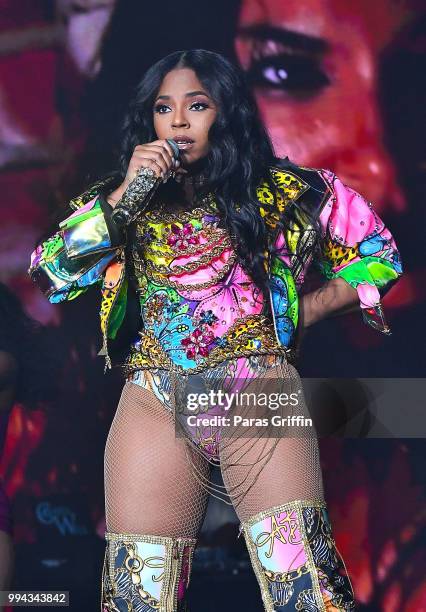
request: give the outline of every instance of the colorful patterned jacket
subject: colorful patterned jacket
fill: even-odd
[[[257,189],[260,211],[268,230],[270,250],[265,254],[265,269],[270,280],[269,296],[276,337],[280,345],[288,348],[289,356],[294,355],[296,333],[299,317],[299,293],[309,266],[313,262],[327,279],[341,277],[357,290],[364,322],[386,334],[390,333],[381,305],[381,298],[402,273],[401,259],[392,235],[369,203],[359,194],[345,185],[330,171],[305,168],[294,165],[286,158],[270,169],[276,189],[276,198],[265,181]],[[111,209],[105,198],[105,193],[112,191],[111,184],[106,181],[97,183],[69,204],[72,214],[60,223],[56,233],[38,246],[32,255],[29,274],[52,303],[74,299],[94,284],[101,286],[102,298],[100,318],[106,367],[112,367],[108,352],[108,342],[116,337],[125,317],[128,291],[128,280],[126,272],[126,237],[119,232],[110,217]],[[276,224],[287,207],[293,207],[292,221],[286,231]],[[312,219],[317,219],[322,235],[321,250],[316,249]]]

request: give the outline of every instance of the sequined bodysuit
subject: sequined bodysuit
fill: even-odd
[[[258,377],[270,367],[286,363],[286,349],[277,341],[268,302],[239,262],[228,231],[222,225],[215,203],[188,211],[169,213],[150,211],[138,223],[132,254],[134,273],[143,324],[140,340],[133,345],[127,362],[128,380],[152,390],[169,410],[176,409],[176,381],[182,382],[182,377],[194,384],[196,374],[204,389],[221,388],[229,391],[242,391],[251,380]],[[203,430],[185,427],[193,441],[209,458],[218,457],[218,428]],[[223,414],[222,409],[208,411],[211,416]]]
[[[129,370],[162,367],[181,372],[192,373],[199,372],[232,357],[266,354],[285,354],[285,349],[277,342],[268,302],[239,263],[228,232],[222,225],[212,202],[209,207],[197,208],[187,212],[169,213],[150,212],[138,223],[136,240],[133,249],[133,261],[143,323],[140,340],[132,349],[128,364]]]

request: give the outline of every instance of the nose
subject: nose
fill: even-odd
[[[384,129],[381,114],[376,95],[372,90],[361,106],[362,111],[353,117],[353,137],[348,139],[348,146],[335,151],[329,155],[325,161],[325,167],[329,167],[348,185],[372,202],[378,213],[389,212],[403,213],[407,207],[406,199],[398,183],[395,163],[386,149],[383,142]]]
[[[189,121],[184,108],[177,107],[173,114],[172,119],[172,127],[177,128],[185,128],[189,127]]]

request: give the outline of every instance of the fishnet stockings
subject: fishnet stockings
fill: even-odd
[[[131,382],[126,382],[108,437],[105,452],[105,494],[107,531],[115,533],[126,533],[195,538],[202,524],[208,501],[208,494],[193,475],[192,461],[205,478],[209,476],[210,465],[197,455],[187,458],[190,452],[182,438],[176,438],[173,417],[153,393]]]
[[[323,484],[319,458],[318,442],[312,431],[295,437],[272,438],[272,431],[257,429],[248,434],[248,428],[234,429],[232,437],[220,437],[219,448],[221,470],[225,487],[222,491],[211,479],[211,465],[189,439],[176,437],[173,415],[151,391],[128,381],[124,387],[114,420],[109,433],[105,453],[105,493],[107,530],[111,532],[144,534],[195,538],[200,530],[207,506],[209,492],[234,506],[240,520],[244,521],[263,510],[298,499],[324,499]],[[269,393],[273,390],[289,393],[302,388],[299,375],[292,365],[277,360],[276,365],[267,369],[255,380],[250,381],[244,392]],[[282,407],[275,412],[282,417],[294,414],[309,417],[309,412],[301,394],[297,407]],[[238,414],[243,414],[244,410],[239,407]],[[247,416],[254,416],[247,408]]]
[[[259,428],[256,428],[255,437],[251,438],[235,437],[231,440],[225,438],[221,440],[220,449],[221,469],[225,486],[240,520],[244,521],[258,513],[269,508],[299,499],[324,500],[323,483],[320,462],[318,442],[315,432],[312,428],[303,431],[299,428],[297,437],[290,437],[290,433],[281,438],[259,437]],[[268,394],[273,390],[290,393],[302,388],[301,380],[296,370],[292,365],[286,363],[271,368],[259,379],[251,383],[246,389],[247,393],[254,391],[258,394],[263,391]],[[299,394],[298,406],[281,408],[276,411],[282,417],[294,414],[309,418],[310,414],[302,394]]]

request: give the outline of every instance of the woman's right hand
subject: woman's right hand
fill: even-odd
[[[134,179],[141,168],[149,168],[153,170],[157,178],[162,178],[165,183],[168,179],[172,171],[179,173],[187,173],[184,169],[180,168],[180,161],[174,159],[173,151],[169,143],[165,140],[157,140],[149,143],[138,145],[134,148],[133,154],[130,160],[125,178],[122,184],[113,192],[107,198],[109,203],[114,206],[122,196],[127,187]]]

